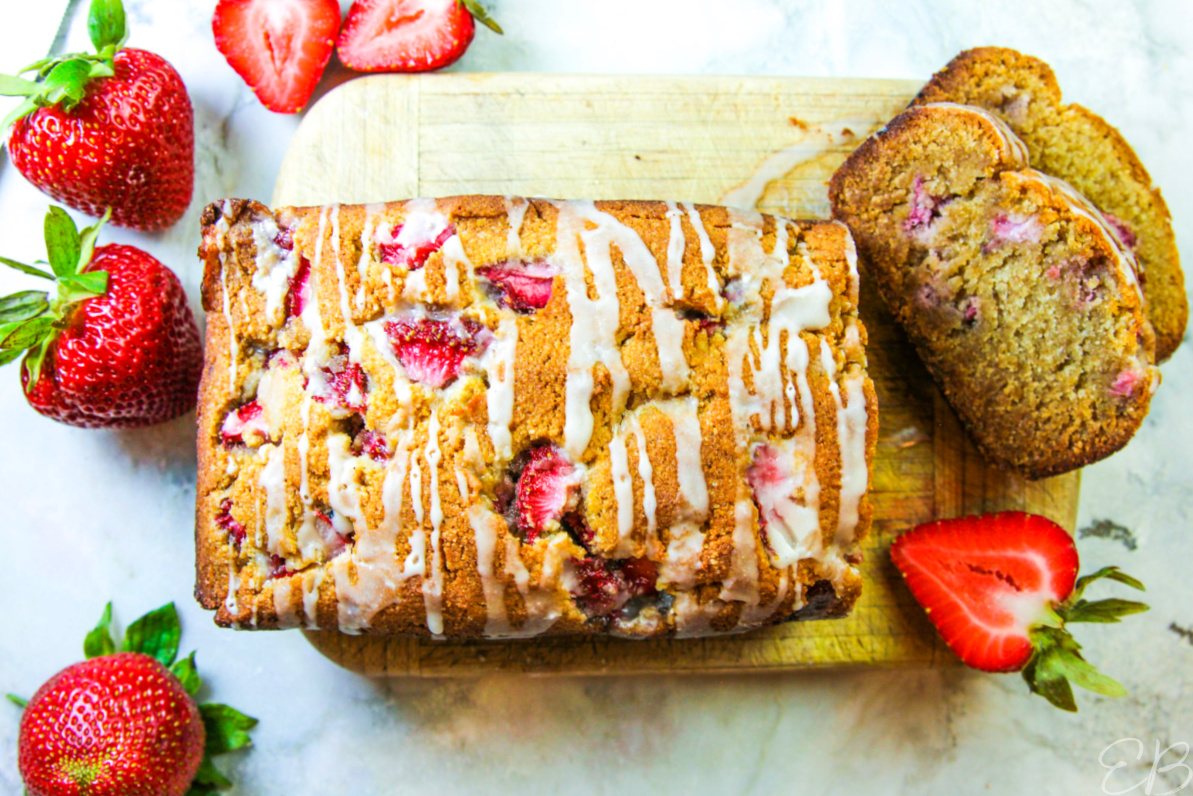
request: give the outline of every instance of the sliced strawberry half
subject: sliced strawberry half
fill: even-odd
[[[417,270],[424,267],[428,258],[434,253],[440,250],[449,239],[457,234],[455,228],[450,224],[436,233],[421,226],[408,224],[396,227],[392,234],[393,243],[379,243],[378,252],[382,262],[406,267],[409,270]]]
[[[267,108],[278,113],[296,113],[307,104],[330,58],[340,27],[340,10],[337,0],[220,0],[216,7],[212,24],[216,46],[235,70]]]
[[[1016,512],[939,521],[922,525],[899,537],[891,547],[891,558],[946,643],[968,665],[987,672],[1022,671],[1029,688],[1065,710],[1077,710],[1069,682],[1104,695],[1119,696],[1127,693],[1117,682],[1097,672],[1079,653],[1080,647],[1064,629],[1066,622],[1117,622],[1123,616],[1148,609],[1144,604],[1115,599],[1088,602],[1081,597],[1088,583],[1106,577],[1142,590],[1142,584],[1111,566],[1077,580],[1078,558],[1072,538],[1064,529],[1044,517]]]
[[[440,388],[454,380],[462,370],[463,361],[468,357],[479,354],[485,346],[485,328],[475,321],[457,317],[449,319],[436,319],[428,317],[411,317],[385,322],[384,328],[399,361],[411,379],[434,389]]]
[[[352,5],[336,44],[338,54],[342,62],[353,70],[369,72],[416,72],[433,70],[449,65],[460,58],[469,46],[475,34],[473,16],[499,34],[502,30],[489,18],[476,0],[357,0]]]
[[[526,543],[533,543],[542,532],[557,524],[568,509],[573,507],[578,497],[580,478],[574,467],[564,456],[561,450],[551,445],[539,445],[531,450],[529,460],[523,469],[517,482],[516,503],[516,513],[518,528],[523,532]]]
[[[526,263],[511,261],[491,266],[476,269],[477,275],[488,281],[494,288],[495,297],[499,304],[524,313],[532,312],[546,307],[551,298],[554,279],[559,272],[557,268],[541,261]]]
[[[243,444],[258,444],[268,437],[268,425],[264,417],[263,408],[259,402],[253,401],[243,405],[229,413],[221,427],[220,432],[221,439],[225,447]]]
[[[317,375],[311,378],[309,385],[312,398],[329,406],[363,414],[367,413],[367,377],[363,368],[349,360],[348,356],[340,354],[332,358],[328,366],[320,369]]]

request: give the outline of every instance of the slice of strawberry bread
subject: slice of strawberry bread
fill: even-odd
[[[829,190],[835,216],[852,229],[864,265],[979,448],[990,460],[1035,478],[1061,473],[1103,458],[1126,444],[1142,422],[1160,376],[1154,363],[1154,338],[1132,257],[1100,213],[1066,183],[1028,168],[1026,147],[1005,124],[981,108],[944,103],[911,107],[859,147],[832,178]]]
[[[1147,300],[1147,314],[1155,329],[1157,362],[1167,359],[1181,343],[1188,319],[1188,301],[1169,211],[1163,197],[1137,155],[1118,130],[1096,114],[1077,104],[1062,104],[1061,89],[1050,66],[1041,60],[1007,48],[983,47],[960,53],[923,88],[913,104],[953,102],[984,107],[1010,126],[1026,145],[1031,166],[1068,182],[1100,210],[1117,238],[1138,257],[1142,288]]]
[[[473,196],[372,205],[270,209],[235,199],[211,205],[203,215],[204,305],[210,314],[199,423],[196,595],[223,625],[251,628],[303,627],[454,638],[609,633],[632,637],[702,635],[848,613],[861,591],[856,550],[871,521],[867,490],[877,431],[876,395],[866,372],[855,250],[847,228],[835,222],[799,222],[724,208],[659,202],[571,202]]]

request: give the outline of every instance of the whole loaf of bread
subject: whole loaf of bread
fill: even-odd
[[[720,207],[644,201],[562,202],[485,195],[370,205],[269,209],[255,202],[225,199],[203,213],[204,305],[209,315],[198,434],[197,597],[221,625],[248,628],[300,627],[452,638],[608,633],[631,637],[690,636],[739,631],[787,620],[843,616],[859,597],[858,546],[871,521],[866,492],[877,433],[876,393],[867,375],[855,250],[848,230],[839,223],[794,221]]]

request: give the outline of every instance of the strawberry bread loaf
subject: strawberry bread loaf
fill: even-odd
[[[254,202],[226,199],[203,214],[204,305],[209,314],[198,438],[197,597],[222,626],[336,628],[342,631],[455,638],[607,633],[630,637],[690,636],[739,631],[782,621],[845,615],[859,597],[858,545],[869,527],[868,479],[877,434],[876,393],[867,375],[854,246],[847,228],[835,222],[800,222],[718,207],[658,202],[574,202],[469,196],[371,205],[270,209]]]
[[[866,269],[979,448],[991,461],[1035,479],[1061,473],[1101,459],[1125,445],[1141,424],[1160,376],[1154,365],[1155,342],[1133,256],[1095,207],[1066,183],[1029,168],[1026,147],[1002,121],[981,108],[939,102],[910,108],[857,148],[832,178],[830,192],[834,215],[853,230]]]

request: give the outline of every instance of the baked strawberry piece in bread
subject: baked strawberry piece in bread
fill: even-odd
[[[867,270],[979,448],[991,461],[1034,478],[1065,472],[1103,458],[1125,445],[1141,424],[1160,376],[1154,363],[1154,337],[1132,255],[1111,230],[1100,212],[1064,182],[1028,168],[1026,148],[1006,125],[982,109],[945,103],[911,107],[859,147],[834,176],[829,189],[835,217],[850,226]]]
[[[862,589],[856,555],[872,514],[866,494],[877,429],[875,393],[865,371],[865,332],[857,317],[856,253],[846,227],[832,222],[798,222],[723,208],[659,202],[574,202],[473,196],[361,206],[270,209],[233,199],[206,208],[202,249],[209,343],[199,412],[198,596],[222,624],[250,628],[302,627],[455,638],[607,633],[633,637],[705,635],[848,613]]]
[[[1168,206],[1139,158],[1120,132],[1098,115],[1077,104],[1063,104],[1060,86],[1051,68],[1041,60],[1007,48],[982,47],[960,53],[923,88],[913,103],[953,102],[983,107],[1003,120],[1026,145],[1031,166],[1066,181],[1099,208],[1114,233],[1139,260],[1142,289],[1147,301],[1147,314],[1156,332],[1156,361],[1166,360],[1183,340],[1189,307]]]

